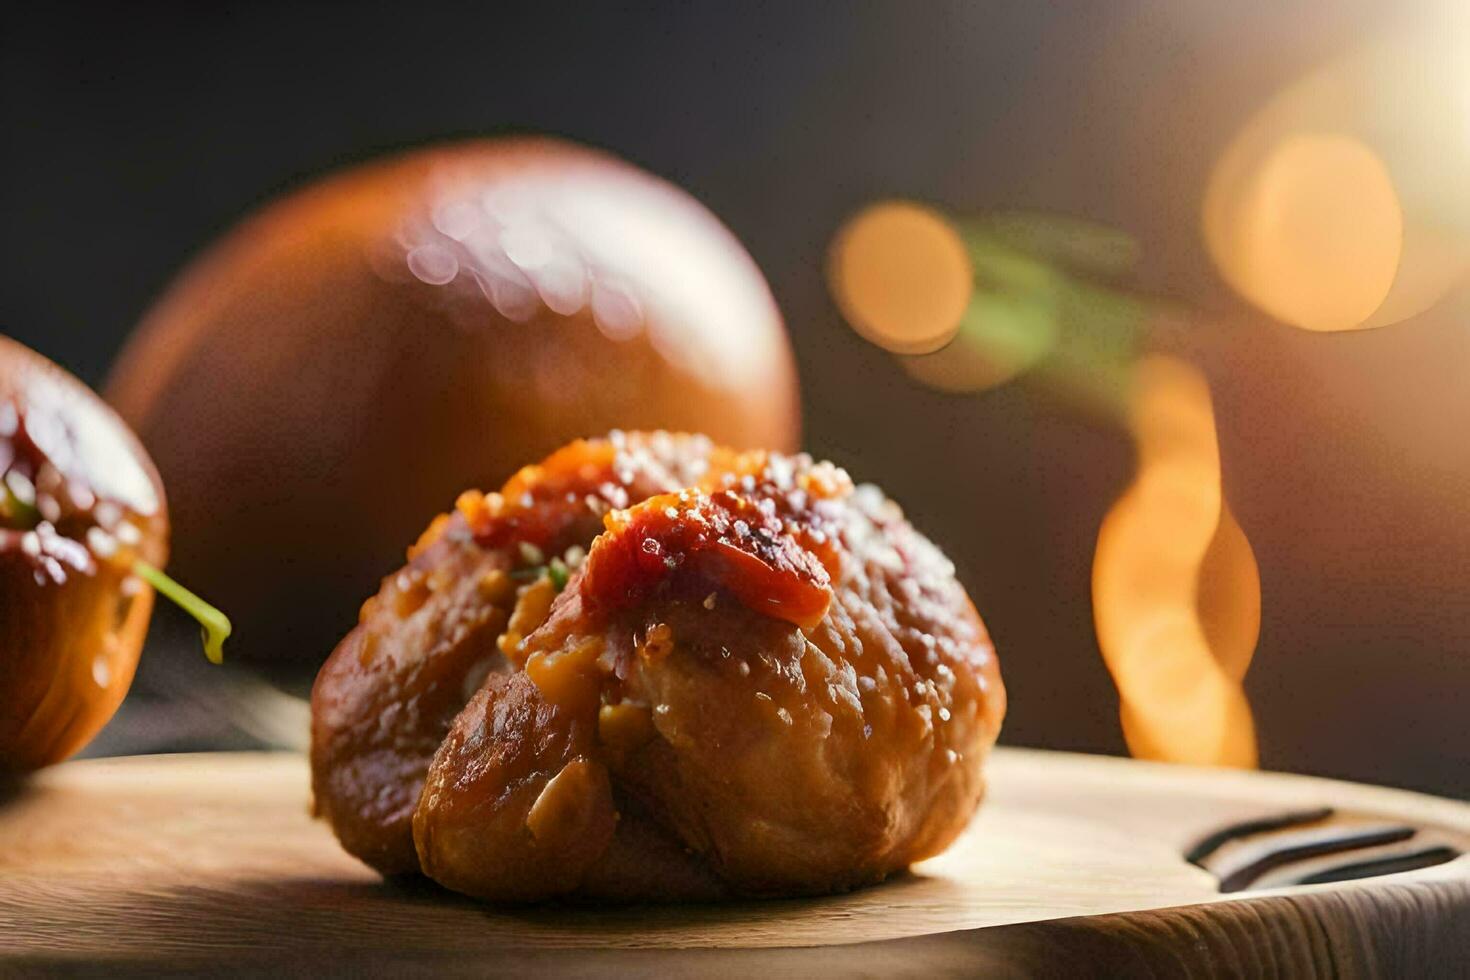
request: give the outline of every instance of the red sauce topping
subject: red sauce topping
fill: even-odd
[[[593,608],[616,610],[644,598],[667,581],[682,580],[721,588],[755,611],[809,629],[819,624],[832,600],[832,581],[838,566],[835,531],[840,504],[835,499],[851,488],[835,469],[800,467],[781,457],[765,458],[759,475],[727,473],[710,482],[720,484],[716,490],[695,489],[654,497],[632,508],[611,513],[605,519],[606,533],[597,539],[589,555],[581,584],[582,598]]]
[[[471,494],[459,504],[477,541],[488,547],[501,547],[522,542],[553,551],[590,540],[601,528],[603,515],[651,496],[692,485],[700,478],[729,472],[741,457],[700,437],[659,434],[615,434],[608,439],[580,440],[562,448],[539,464],[524,467],[508,480],[497,495]]]
[[[705,438],[659,434],[614,435],[606,440],[578,441],[514,475],[498,493],[467,492],[456,505],[474,539],[484,547],[533,545],[549,556],[595,539],[580,588],[590,607],[612,612],[638,600],[670,581],[724,589],[753,610],[809,628],[820,622],[830,604],[832,579],[837,570],[836,533],[844,498],[853,488],[844,472],[827,464],[762,452],[739,453],[712,445]]]
[[[577,442],[560,450],[542,464],[525,467],[512,476],[499,493],[483,496],[473,494],[462,497],[458,508],[464,513],[477,540],[486,547],[503,547],[509,544],[523,542],[543,548],[552,548],[579,524],[596,519],[604,509],[626,505],[626,491],[612,481],[615,452],[610,444],[601,442]]]

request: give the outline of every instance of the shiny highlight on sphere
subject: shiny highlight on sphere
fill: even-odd
[[[575,438],[634,428],[699,431],[733,445],[795,448],[799,414],[794,361],[774,298],[753,259],[715,216],[682,190],[608,154],[552,139],[517,137],[424,148],[329,175],[260,210],[192,263],[147,314],[114,369],[106,394],[154,457],[173,498],[177,571],[236,619],[235,653],[243,658],[320,662],[422,523],[468,487],[496,486],[521,464]]]

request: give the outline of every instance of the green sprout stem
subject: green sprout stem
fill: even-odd
[[[570,577],[571,570],[561,558],[553,557],[549,563],[529,565],[510,572],[512,580],[523,582],[533,582],[543,577],[549,578],[558,593],[565,588]]]
[[[33,503],[25,499],[11,488],[11,476],[7,473],[4,479],[0,479],[0,526],[18,530],[28,530],[33,528],[39,523],[40,513]]]
[[[223,644],[232,632],[231,622],[223,613],[172,579],[159,569],[140,559],[134,563],[133,571],[201,624],[205,655],[212,664],[223,664]]]

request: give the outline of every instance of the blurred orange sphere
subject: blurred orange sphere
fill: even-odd
[[[32,770],[64,759],[84,746],[110,720],[131,686],[153,607],[154,590],[132,570],[135,557],[162,568],[168,556],[169,516],[160,476],[135,438],[101,399],[75,377],[31,349],[0,335],[0,505],[0,538],[0,721],[0,772]],[[33,510],[28,520],[12,509],[18,498]]]
[[[144,319],[116,366],[106,394],[147,445],[171,492],[177,572],[237,620],[236,650],[247,656],[320,661],[425,522],[467,487],[496,486],[517,467],[574,438],[620,428],[698,430],[733,446],[795,449],[800,432],[794,363],[777,307],[755,262],[717,218],[682,190],[608,154],[546,138],[514,138],[434,147],[368,165],[316,182],[247,220],[187,268]]]
[[[899,354],[927,354],[941,349],[955,337],[974,290],[974,271],[964,242],[957,230],[938,211],[909,201],[896,200],[874,203],[848,220],[833,242],[827,270],[831,289],[847,321],[868,341]]]

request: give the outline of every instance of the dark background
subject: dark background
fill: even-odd
[[[257,205],[323,172],[394,149],[459,135],[540,129],[608,148],[688,188],[734,228],[766,273],[786,314],[801,368],[807,446],[884,485],[956,560],[997,640],[1012,701],[1004,742],[1122,752],[1115,695],[1093,640],[1088,579],[1097,525],[1132,471],[1125,434],[1025,384],[966,398],[928,392],[841,323],[821,277],[823,252],[842,218],[875,197],[920,197],[960,212],[1036,207],[1126,228],[1144,247],[1136,288],[1182,302],[1205,315],[1189,345],[1215,385],[1227,494],[1262,566],[1263,635],[1246,685],[1257,712],[1264,765],[1467,794],[1470,522],[1465,521],[1470,349],[1459,303],[1391,329],[1346,335],[1307,335],[1250,313],[1217,279],[1199,240],[1199,203],[1212,161],[1254,108],[1305,70],[1409,14],[1374,4],[1213,3],[1208,0],[1113,0],[1107,3],[774,3],[562,6],[557,4],[101,7],[28,5],[5,13],[0,48],[0,328],[96,384],[148,302],[191,255]]]

